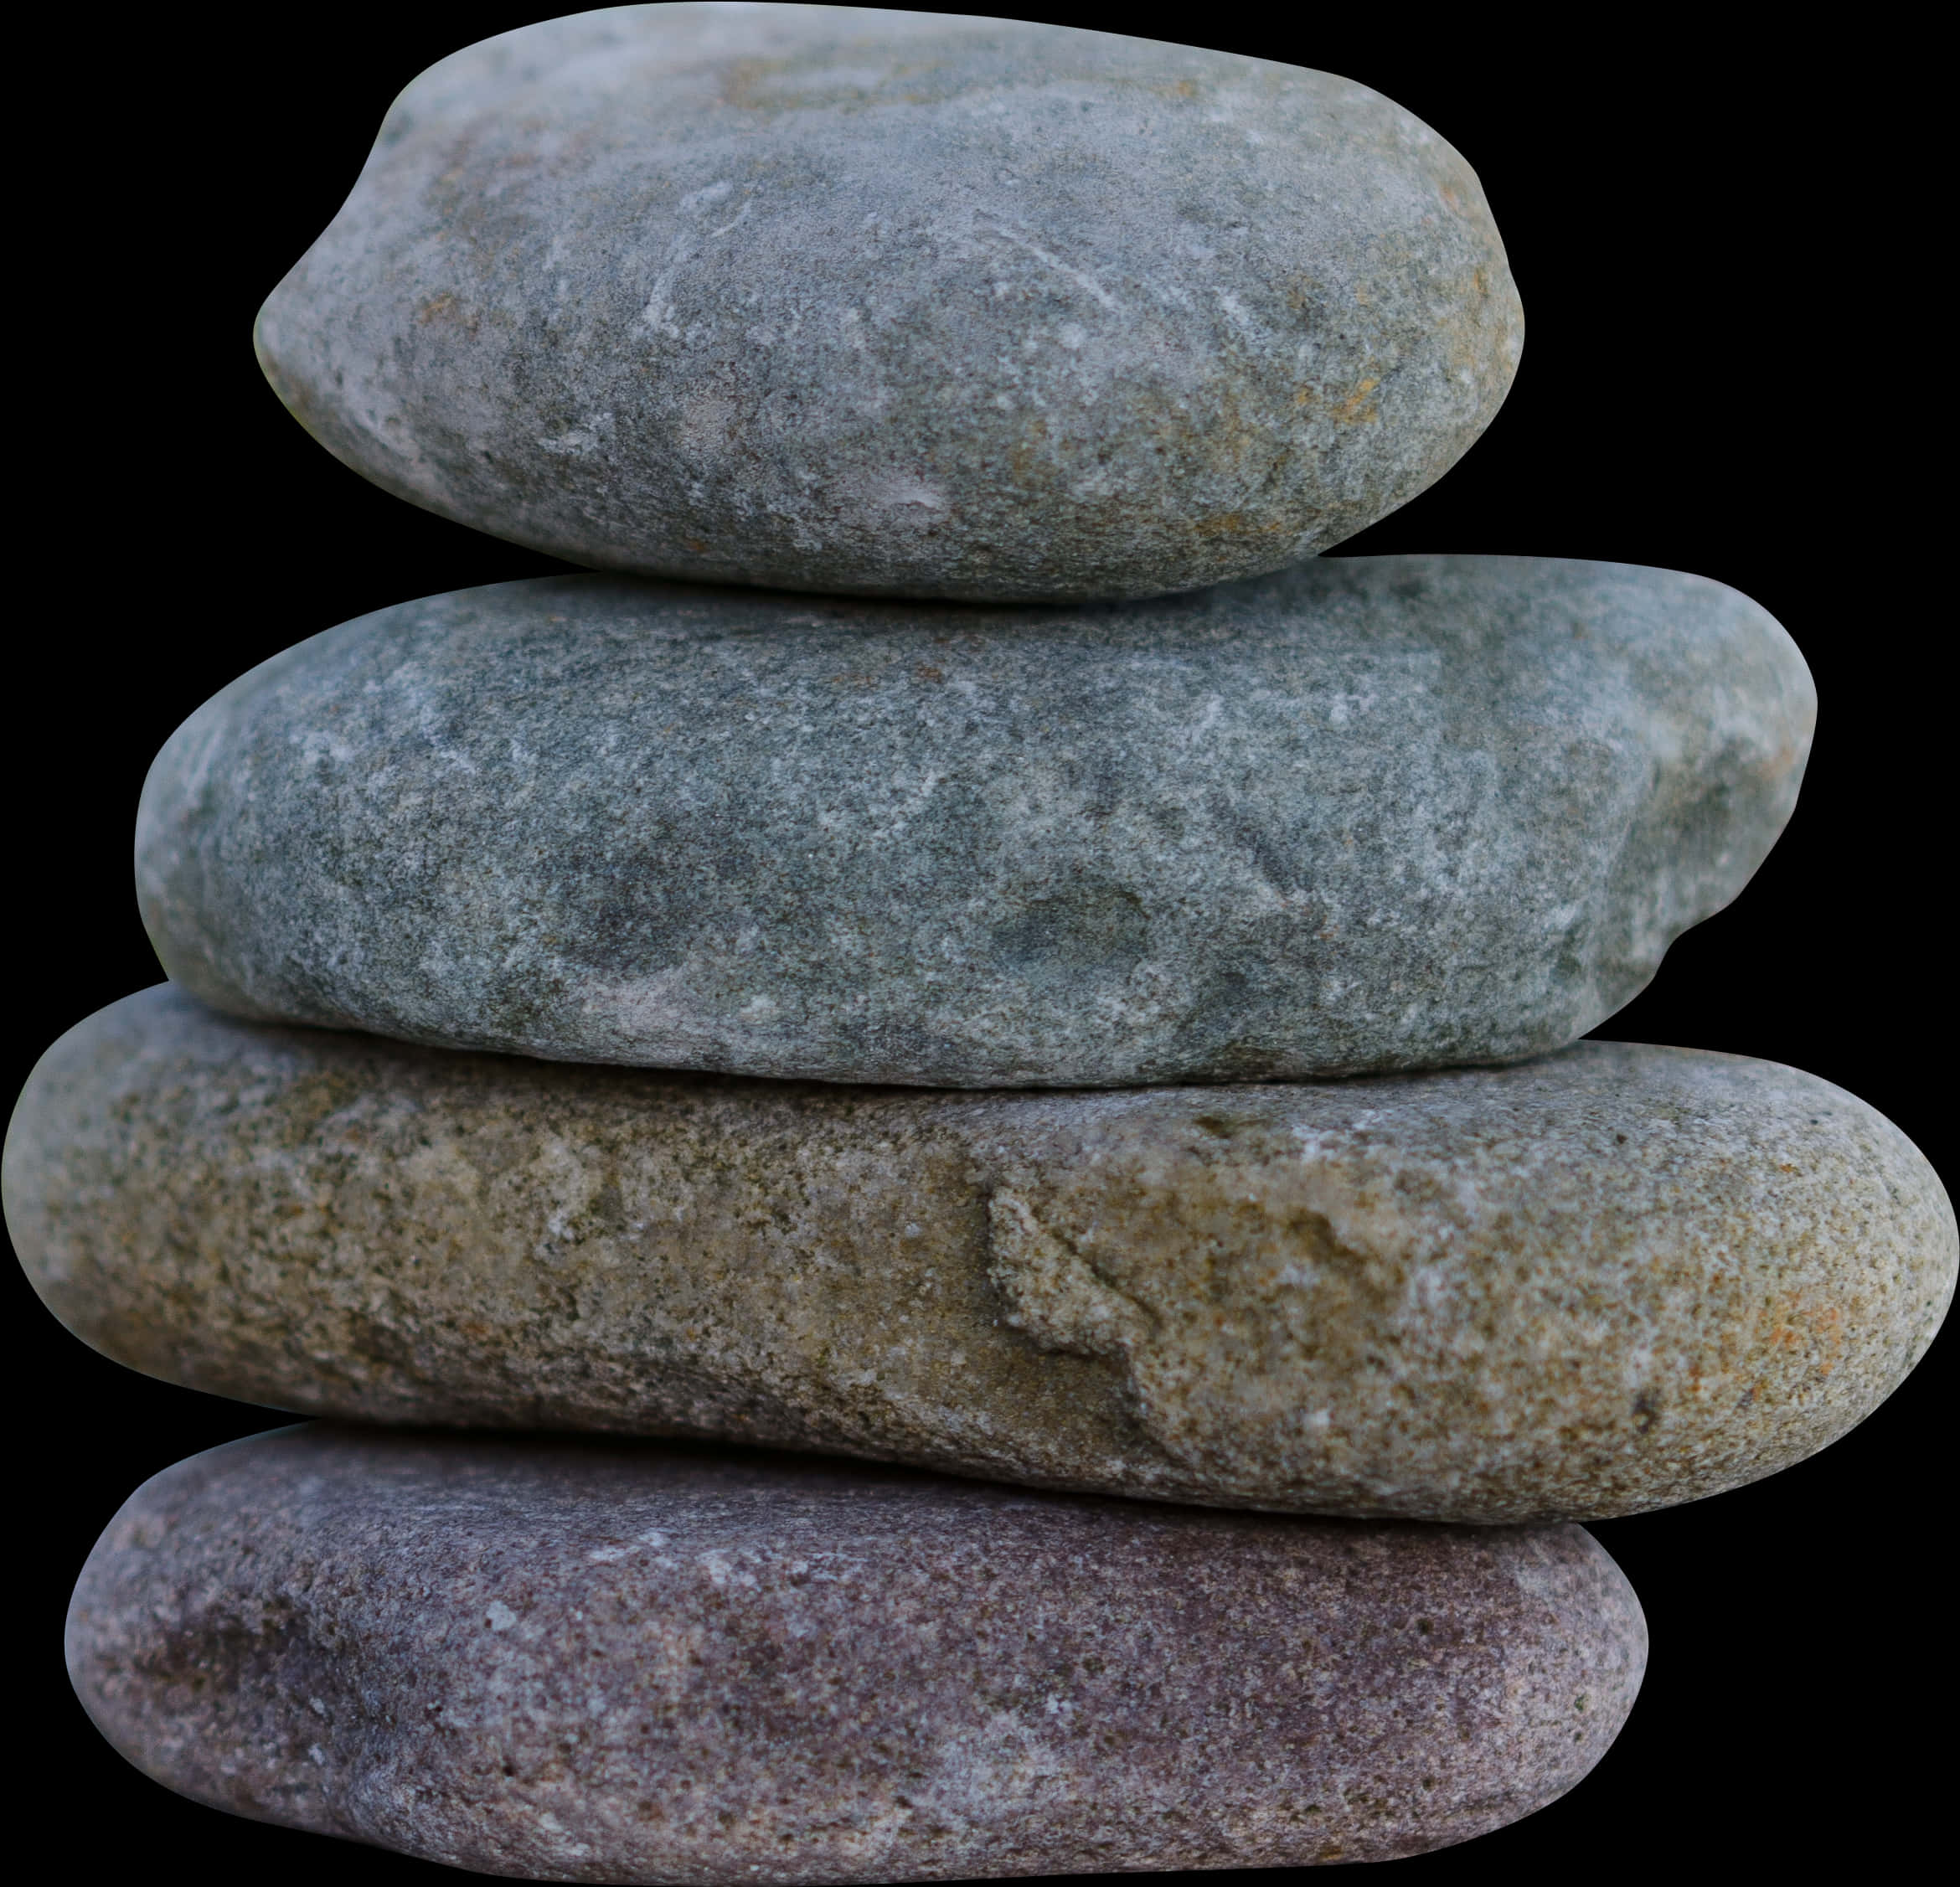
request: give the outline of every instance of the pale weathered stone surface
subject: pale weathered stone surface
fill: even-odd
[[[701,1435],[847,1451],[1025,1482],[1234,1506],[1472,1522],[1605,1517],[1706,1495],[1775,1472],[1841,1436],[1895,1388],[1930,1343],[1953,1289],[1955,1221],[1936,1175],[1896,1127],[1830,1084],[1777,1065],[1681,1049],[1591,1043],[1523,1067],[1333,1084],[1002,1096],[836,1089],[593,1070],[401,1048],[374,1039],[240,1024],[162,988],[124,1000],[70,1033],[36,1070],[8,1134],[8,1220],[34,1286],[69,1328],[121,1362],[193,1387],[307,1412],[374,1420]]]
[[[309,1428],[256,1437],[196,1456],[148,1482],[113,1521],[85,1568],[70,1615],[69,1667],[90,1715],[120,1750],[161,1782],[216,1807],[499,1874],[578,1881],[876,1881],[1383,1859],[1459,1841],[1529,1813],[1574,1785],[1605,1752],[1634,1701],[1647,1652],[1639,1604],[1612,1560],[1578,1527],[1464,1530],[1195,1513],[772,1458],[573,1443],[508,1444]]]
[[[1005,601],[1147,595],[1273,570],[1351,535],[1434,482],[1475,440],[1505,394],[1522,345],[1522,311],[1480,185],[1462,156],[1411,114],[1351,80],[1256,59],[1044,24],[842,8],[625,8],[530,26],[457,54],[420,77],[395,104],[353,197],[262,310],[256,344],[271,384],[322,444],[385,488],[446,516],[580,563],[689,579],[876,594]]]
[[[170,976],[230,1012],[546,1057],[826,1080],[972,1086],[1106,1085],[1328,1074],[1514,1060],[1574,1040],[1638,992],[1676,935],[1734,898],[1773,843],[1794,802],[1815,714],[1811,677],[1787,636],[1746,597],[1706,580],[1635,566],[1501,556],[1333,559],[1198,595],[1067,611],[872,604],[574,578],[497,585],[398,606],[312,638],[241,678],[184,724],[152,767],[139,816],[137,876],[145,920]]]

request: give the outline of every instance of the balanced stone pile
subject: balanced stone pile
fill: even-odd
[[[1361,85],[1261,60],[1000,20],[793,7],[647,6],[547,23],[456,54],[402,95],[348,204],[266,306],[258,342],[275,387],[331,451],[415,503],[612,574],[510,584],[400,605],[287,649],[193,714],[154,765],[137,822],[141,907],[170,981],[83,1022],[37,1068],[8,1138],[8,1219],[36,1288],[87,1342],[151,1375],[329,1420],[214,1450],[140,1488],[90,1559],[70,1616],[70,1670],[104,1733],[148,1773],[204,1802],[496,1873],[606,1882],[851,1882],[1385,1859],[1465,1838],[1533,1811],[1586,1774],[1630,1710],[1646,1652],[1638,1601],[1579,1522],[1721,1493],[1827,1446],[1897,1386],[1945,1313],[1960,1247],[1937,1176],[1886,1120],[1822,1080],[1740,1056],[1578,1039],[1645,985],[1672,938],[1739,894],[1792,812],[1816,706],[1803,658],[1762,610],[1713,581],[1627,565],[1472,555],[1313,559],[1440,477],[1492,417],[1519,358],[1519,306],[1475,175],[1433,131]]]

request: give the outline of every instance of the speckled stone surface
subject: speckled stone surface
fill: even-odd
[[[312,435],[351,467],[411,503],[575,562],[674,577],[828,590],[1001,601],[1148,595],[1273,570],[1345,539],[1431,484],[1470,446],[1504,397],[1522,346],[1522,309],[1476,175],[1443,139],[1393,103],[1349,80],[1266,60],[1065,28],[959,16],[826,8],[651,6],[534,24],[458,53],[418,78],[394,105],[353,196],[261,311],[256,345],[272,385]]]
[[[8,1134],[7,1219],[35,1287],[68,1327],[118,1361],[192,1387],[305,1412],[389,1421],[693,1434],[857,1453],[1018,1482],[1231,1506],[1477,1522],[1607,1517],[1703,1496],[1761,1477],[1822,1448],[1870,1412],[1925,1351],[1952,1296],[1957,1261],[1953,1212],[1925,1159],[1879,1114],[1829,1084],[1777,1065],[1686,1050],[1592,1043],[1519,1068],[1333,1084],[1003,1096],[851,1090],[558,1067],[234,1023],[162,988],[118,1003],[63,1038],[35,1071]]]
[[[552,1058],[826,1080],[971,1086],[1122,1085],[1327,1074],[1503,1060],[1559,1048],[1643,987],[1674,936],[1736,895],[1788,817],[1808,753],[1816,696],[1802,656],[1763,610],[1719,583],[1639,566],[1497,556],[1330,559],[1194,596],[1064,611],[877,604],[570,577],[498,585],[400,605],[312,638],[245,675],[185,723],[154,764],[139,812],[137,879],[145,921],[170,976],[230,1012]]]
[[[1602,1756],[1631,1708],[1646,1659],[1639,1604],[1612,1560],[1578,1527],[1462,1530],[1216,1514],[1055,1496],[882,1470],[585,1443],[504,1444],[309,1428],[256,1437],[197,1456],[149,1481],[114,1519],[85,1566],[70,1613],[69,1668],[92,1718],[123,1754],[170,1787],[224,1809],[501,1874],[582,1882],[851,1882],[1375,1860],[1440,1847],[1517,1819],[1571,1788]]]

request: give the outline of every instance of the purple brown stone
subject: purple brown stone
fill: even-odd
[[[315,1426],[276,1431],[197,1456],[147,1482],[114,1520],[85,1567],[69,1618],[69,1668],[92,1718],[122,1754],[170,1788],[230,1812],[499,1874],[594,1882],[858,1882],[1382,1859],[1457,1843],[1529,1814],[1574,1786],[1602,1756],[1629,1712],[1645,1664],[1645,1624],[1624,1575],[1579,1526],[1460,1529],[1191,1510],[676,1445],[436,1438]]]

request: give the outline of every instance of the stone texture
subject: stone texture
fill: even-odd
[[[1815,713],[1810,675],[1782,630],[1749,600],[1706,580],[1638,567],[1529,558],[1401,556],[1328,561],[1199,595],[1060,612],[830,601],[573,577],[498,585],[401,605],[312,638],[243,677],[184,724],[152,769],[139,816],[137,879],[144,918],[168,974],[229,1012],[554,1058],[815,1079],[952,1085],[1096,1085],[1331,1074],[1508,1060],[1563,1046],[1637,993],[1676,934],[1734,898],[1773,843],[1794,802]]]
[[[1646,1658],[1639,1604],[1612,1560],[1578,1527],[1462,1530],[1215,1514],[1053,1496],[901,1473],[654,1448],[432,1439],[312,1428],[260,1436],[186,1461],[147,1483],[113,1521],[85,1568],[70,1615],[69,1668],[92,1718],[121,1752],[161,1782],[213,1806],[501,1874],[575,1881],[879,1881],[1371,1860],[1434,1848],[1517,1819],[1571,1787],[1602,1756],[1630,1709]]]
[[[34,1073],[8,1136],[8,1219],[34,1286],[70,1328],[121,1363],[198,1389],[302,1411],[376,1420],[699,1435],[856,1453],[1021,1482],[1270,1509],[1485,1523],[1612,1516],[1706,1495],[1767,1475],[1827,1445],[1870,1412],[1924,1353],[1952,1296],[1957,1254],[1952,1209],[1924,1158],[1873,1110],[1823,1081],[1776,1065],[1689,1050],[1591,1043],[1524,1067],[1333,1084],[1003,1096],[833,1089],[559,1067],[235,1023],[162,988],[119,1003],[65,1036]]]
[[[1074,600],[1173,591],[1278,568],[1354,534],[1426,487],[1468,448],[1504,399],[1521,348],[1522,314],[1496,229],[1470,166],[1411,114],[1353,81],[1260,59],[1043,24],[848,8],[666,6],[612,9],[520,28],[443,60],[402,94],[347,205],[265,305],[255,338],[267,376],[302,425],[345,462],[403,498],[580,564],[701,580],[968,600]]]

